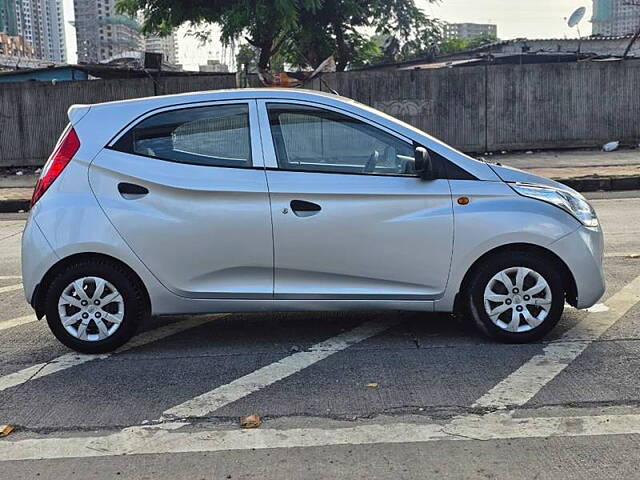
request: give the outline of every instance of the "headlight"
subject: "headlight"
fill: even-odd
[[[598,227],[598,219],[594,210],[585,198],[577,192],[572,192],[547,186],[515,183],[510,185],[515,191],[521,195],[550,203],[566,211],[572,215],[584,225],[588,227]]]

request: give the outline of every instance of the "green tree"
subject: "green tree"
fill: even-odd
[[[424,48],[424,38],[431,36],[436,22],[426,16],[416,5],[414,0],[117,0],[118,12],[133,15],[142,12],[144,19],[142,27],[143,33],[167,34],[174,28],[188,21],[196,26],[211,22],[221,26],[221,39],[225,44],[244,38],[249,44],[259,50],[258,67],[268,68],[271,60],[278,53],[292,65],[316,67],[329,55],[335,55],[337,70],[344,70],[350,63],[366,61],[374,52],[375,47],[361,31],[372,28],[379,34],[395,38],[404,45],[413,41],[415,51]]]
[[[401,48],[390,56],[401,57],[411,51],[417,52],[426,50],[432,39],[439,38],[440,31],[438,22],[426,16],[413,0],[323,0],[321,6],[314,11],[304,10],[299,13],[298,30],[294,33],[290,52],[297,61],[293,64],[306,64],[315,68],[324,58],[334,54],[338,71],[346,69],[349,65],[353,66],[371,63],[385,54],[382,44],[375,39],[384,38],[390,43],[397,43]],[[362,32],[372,28],[376,34],[371,39]],[[432,3],[437,0],[427,0]]]
[[[240,45],[238,53],[236,55],[236,65],[238,71],[245,71],[249,73],[254,72],[257,66],[258,58],[260,53],[252,46],[245,44]]]
[[[374,64],[375,63],[379,63],[383,53],[382,44],[376,35],[371,38],[365,39],[362,44],[357,47],[350,65],[351,67],[356,68]]]
[[[245,71],[249,73],[256,73],[260,54],[260,50],[248,44],[240,44],[238,53],[236,55],[236,65],[238,71]],[[271,57],[270,62],[271,67],[276,71],[280,71],[284,69],[284,64],[285,60],[282,54],[278,53]]]

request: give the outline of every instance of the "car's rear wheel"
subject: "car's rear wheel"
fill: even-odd
[[[70,266],[56,276],[51,283],[47,292],[45,309],[48,324],[56,338],[68,347],[83,353],[103,353],[112,351],[124,344],[134,335],[147,310],[142,289],[138,280],[128,271],[114,262],[100,259],[81,261]]]
[[[562,276],[554,263],[547,258],[525,250],[498,254],[489,258],[474,271],[470,279],[467,302],[471,316],[480,330],[492,338],[509,343],[524,343],[540,339],[548,333],[560,320],[564,306],[564,290]]]

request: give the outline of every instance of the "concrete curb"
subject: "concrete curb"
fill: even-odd
[[[640,190],[640,176],[624,176],[620,177],[590,177],[563,179],[557,179],[555,180],[566,185],[580,192],[613,191]],[[22,199],[0,199],[0,213],[15,213],[21,210],[28,211],[30,203],[30,198]]]
[[[580,192],[611,191],[619,191],[640,189],[640,176],[614,176],[610,177],[588,177],[565,179],[558,179],[558,181]]]
[[[0,213],[16,213],[21,210],[28,211],[30,206],[30,199],[4,199],[0,201]]]

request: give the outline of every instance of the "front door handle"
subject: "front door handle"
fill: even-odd
[[[139,198],[149,193],[148,189],[142,186],[125,182],[118,183],[118,190],[122,197],[126,199],[134,199]]]
[[[316,214],[321,211],[321,206],[317,204],[310,202],[302,200],[291,200],[290,205],[291,209],[297,217],[308,217]]]

